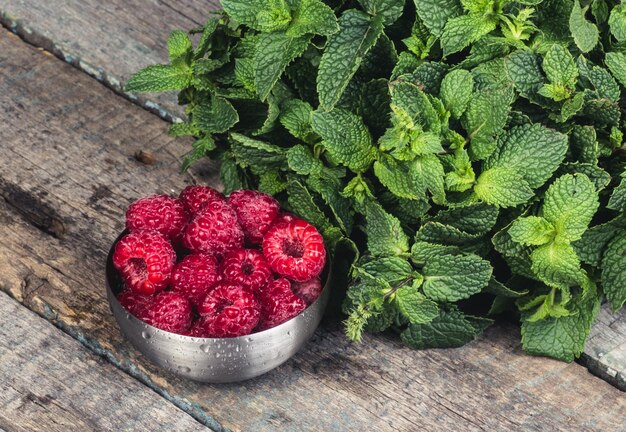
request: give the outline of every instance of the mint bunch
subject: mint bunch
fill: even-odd
[[[170,64],[151,66],[135,74],[126,85],[129,92],[177,90],[188,121],[171,125],[171,135],[196,137],[183,169],[204,156],[221,161],[221,177],[227,192],[250,187],[275,195],[283,205],[318,226],[330,248],[351,248],[359,256],[349,269],[351,280],[344,304],[346,331],[350,339],[359,340],[364,332],[396,331],[407,345],[418,348],[459,346],[478,336],[500,313],[516,314],[521,319],[523,348],[529,353],[570,361],[579,356],[603,298],[617,311],[626,301],[626,164],[622,92],[626,84],[626,6],[607,1],[546,0],[222,0],[223,12],[215,12],[202,28],[172,32],[168,42]]]

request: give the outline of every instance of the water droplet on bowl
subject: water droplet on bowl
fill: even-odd
[[[179,366],[178,369],[180,372],[184,373],[188,373],[192,370],[188,367],[184,366]]]
[[[142,331],[141,335],[144,339],[148,340],[153,336],[148,332],[146,331]]]
[[[200,346],[200,349],[206,353],[208,353],[210,351],[211,347],[209,344],[204,344]]]
[[[219,358],[220,357],[220,353],[218,352],[215,353],[215,358]]]

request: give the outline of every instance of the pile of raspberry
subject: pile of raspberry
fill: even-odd
[[[124,283],[124,289],[117,298],[125,309],[143,321],[162,330],[189,336],[218,338],[242,336],[274,327],[298,315],[317,299],[323,289],[319,276],[325,265],[326,253],[322,237],[315,227],[305,221],[281,210],[277,201],[269,195],[250,190],[238,190],[226,197],[208,186],[194,185],[184,189],[177,199],[163,194],[141,199],[130,205],[126,214],[126,227],[130,232],[115,245],[113,262]]]

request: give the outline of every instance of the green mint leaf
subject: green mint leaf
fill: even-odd
[[[184,156],[183,161],[181,168],[181,172],[187,171],[191,165],[202,158],[206,156],[208,152],[215,149],[216,147],[214,139],[209,135],[207,135],[194,141],[192,145],[192,151],[188,153]]]
[[[326,172],[311,176],[307,179],[307,183],[310,188],[319,194],[326,205],[334,217],[339,227],[345,234],[349,234],[351,230],[354,213],[351,206],[351,200],[341,195],[341,190],[342,182],[326,170]]]
[[[193,111],[193,123],[202,131],[210,133],[222,133],[227,131],[239,121],[239,117],[237,112],[229,101],[221,97],[213,96],[210,101],[210,104],[205,104],[197,105]]]
[[[554,226],[542,217],[534,216],[528,216],[515,220],[508,231],[513,241],[530,246],[539,246],[552,241],[556,235]]]
[[[415,240],[422,242],[427,242],[451,245],[464,245],[472,242],[481,237],[481,235],[468,233],[452,226],[443,224],[438,222],[427,222],[421,226],[416,235]]]
[[[522,343],[524,351],[531,355],[548,356],[567,362],[571,362],[583,352],[585,341],[589,333],[591,325],[599,310],[599,300],[597,296],[588,294],[582,299],[578,298],[569,307],[572,312],[569,316],[558,318],[549,318],[533,322],[522,321]]]
[[[570,147],[575,157],[579,162],[596,164],[599,156],[599,144],[596,137],[596,132],[593,126],[587,126],[575,125],[570,135]]]
[[[286,153],[284,149],[275,145],[258,140],[253,139],[238,133],[230,133],[231,145],[231,149],[234,156],[239,165],[243,168],[249,168],[257,169],[264,171],[269,168],[284,168],[286,164]]]
[[[409,163],[397,160],[388,155],[381,154],[378,160],[374,162],[374,172],[376,176],[385,187],[396,196],[413,200],[424,199],[425,189],[423,183],[421,188],[417,188],[417,183],[421,182],[421,178],[416,179],[412,178],[412,174],[410,170]]]
[[[323,164],[320,160],[315,158],[309,149],[302,145],[296,145],[287,150],[287,161],[290,169],[300,175],[321,175],[323,168]]]
[[[577,81],[579,72],[573,57],[567,49],[567,48],[559,44],[553,44],[549,49],[544,58],[542,66],[545,73],[550,82],[554,84],[559,84],[570,88],[575,86]]]
[[[257,16],[263,9],[267,7],[267,0],[221,0],[222,7],[229,17],[242,24],[254,29],[258,29]]]
[[[598,192],[599,192],[608,186],[611,180],[611,176],[601,168],[594,164],[573,162],[566,162],[561,166],[557,172],[559,174],[582,174],[588,177],[592,182]]]
[[[536,249],[531,253],[532,270],[535,275],[549,286],[555,286],[560,288],[578,285],[581,283],[581,273],[580,262],[571,244],[551,242]]]
[[[626,228],[626,220],[622,215],[606,223],[594,226],[585,231],[581,239],[572,243],[579,258],[584,262],[595,267],[600,267],[603,255],[607,247],[608,243]]]
[[[562,123],[568,120],[580,112],[583,107],[584,103],[584,94],[585,93],[581,92],[576,94],[571,98],[565,101],[562,106],[560,114],[555,121]]]
[[[559,102],[568,99],[571,95],[571,91],[565,86],[561,84],[544,84],[537,93],[549,99]]]
[[[322,137],[324,147],[335,160],[357,173],[366,171],[374,160],[376,152],[370,133],[360,117],[348,111],[341,109],[336,109],[329,112],[315,111],[312,116],[312,126],[314,131]]]
[[[580,174],[568,174],[558,178],[548,189],[545,195],[542,211],[543,217],[555,228],[557,240],[570,242],[580,239],[586,230],[598,208],[599,204],[598,195],[594,185],[587,176]]]
[[[282,178],[278,172],[274,171],[267,171],[259,175],[259,182],[258,187],[259,191],[272,195],[276,195],[286,190],[287,186],[287,182]]]
[[[256,93],[257,92],[255,80],[255,68],[254,59],[250,58],[239,58],[235,60],[235,79],[237,83],[242,86],[247,90],[252,93]]]
[[[288,65],[296,58],[303,54],[308,45],[310,37],[306,36],[293,38],[287,36],[283,33],[277,32],[273,33],[262,34],[257,41],[254,57],[255,85],[258,93],[261,100],[265,100],[276,83],[280,78]]]
[[[602,260],[602,274],[601,278],[603,290],[613,310],[617,311],[623,306],[626,301],[626,232],[623,231],[609,242]]]
[[[409,251],[408,238],[400,226],[398,219],[388,213],[377,203],[373,201],[366,201],[365,206],[366,229],[368,250],[373,256],[386,256],[401,255],[405,254]]]
[[[373,16],[380,16],[383,18],[383,22],[385,26],[393,24],[400,16],[403,12],[405,0],[358,0],[367,13]]]
[[[626,211],[626,178],[623,178],[618,186],[616,186],[611,195],[608,203],[607,208],[622,212]]]
[[[233,191],[245,188],[246,186],[240,173],[236,162],[231,153],[227,152],[221,157],[220,174],[220,179],[224,187],[224,193],[229,194]]]
[[[208,19],[203,28],[201,36],[195,49],[193,55],[193,59],[199,59],[205,55],[209,49],[211,44],[212,37],[219,25],[219,18],[212,17]]]
[[[190,39],[188,35],[183,31],[179,30],[175,30],[169,34],[167,43],[170,62],[173,63],[177,60],[184,57],[191,52],[192,48],[192,44]]]
[[[437,303],[427,298],[422,294],[413,286],[404,286],[396,291],[395,297],[400,313],[412,324],[425,324],[430,322],[439,316],[439,308]]]
[[[439,90],[443,79],[449,68],[446,64],[437,62],[425,62],[420,64],[410,76],[405,78],[411,81],[426,92],[430,94],[436,94]]]
[[[596,90],[597,93],[600,98],[605,98],[610,100],[616,102],[620,99],[621,93],[619,86],[609,71],[598,66],[593,66],[589,74],[588,78]]]
[[[157,92],[173,90],[181,90],[186,88],[191,84],[192,76],[192,72],[190,68],[182,66],[178,67],[167,65],[153,65],[147,67],[132,75],[125,86],[125,91],[130,92]]]
[[[530,279],[535,278],[535,276],[531,269],[531,262],[530,255],[533,250],[529,247],[513,241],[508,231],[508,228],[504,228],[497,233],[492,238],[492,244],[494,245],[494,249],[502,255],[511,269],[513,273],[526,277]]]
[[[449,19],[446,24],[440,40],[444,55],[444,57],[462,50],[483,36],[496,29],[497,20],[489,16],[482,16],[478,14],[470,14],[456,17]]]
[[[442,204],[445,202],[444,179],[444,170],[440,161],[436,155],[431,154],[417,157],[410,164],[410,175],[414,180],[419,190],[428,191],[432,194],[433,201],[438,204]]]
[[[479,199],[489,204],[499,207],[513,207],[524,203],[534,196],[533,190],[525,179],[515,169],[504,167],[495,167],[485,170],[478,178],[474,190]]]
[[[308,221],[322,231],[329,227],[330,223],[323,212],[315,202],[309,190],[300,182],[295,180],[289,182],[287,189],[289,206],[294,213]]]
[[[585,17],[588,7],[581,8],[579,1],[575,0],[569,19],[569,25],[570,31],[578,48],[584,53],[591,51],[598,43],[599,39],[599,32],[596,25],[588,21]]]
[[[493,277],[492,277],[489,282],[487,286],[483,291],[494,295],[501,296],[508,298],[518,298],[525,295],[529,292],[528,290],[518,291],[510,288]]]
[[[558,168],[564,157],[568,147],[567,136],[539,124],[527,124],[511,128],[498,142],[498,147],[494,153],[484,164],[483,169],[488,169],[496,167],[507,168],[514,170],[521,174],[531,188],[537,188],[543,185]]]
[[[484,330],[484,326],[483,322],[475,321],[457,310],[454,309],[449,311],[440,311],[439,316],[435,318],[430,322],[425,324],[413,324],[401,333],[401,339],[407,346],[418,349],[435,348],[448,348],[459,347],[475,339]]]
[[[439,117],[428,96],[417,86],[413,84],[405,82],[399,82],[391,84],[391,91],[393,107],[391,108],[399,115],[408,116],[412,123],[420,125],[423,130],[439,133],[441,129],[441,123]],[[414,126],[410,124],[403,124],[408,128]],[[405,123],[408,119],[403,119]]]
[[[359,106],[357,110],[358,114],[361,115],[365,123],[368,124],[373,132],[385,130],[390,124],[390,119],[385,116],[380,116],[380,113],[389,109],[390,101],[389,84],[387,80],[382,78],[369,81],[362,86]]]
[[[441,36],[445,26],[449,19],[462,14],[463,10],[459,1],[460,0],[414,0],[415,6],[419,17],[427,28],[436,36]]]
[[[317,135],[313,132],[311,124],[311,115],[313,111],[311,105],[304,101],[297,99],[293,99],[286,102],[282,108],[280,116],[280,122],[293,136],[307,143],[311,144],[316,141]]]
[[[514,84],[519,93],[526,97],[531,97],[535,95],[543,85],[545,80],[541,63],[541,57],[537,54],[530,51],[522,50],[518,50],[505,57],[505,65],[508,76]]]
[[[181,122],[177,123],[173,123],[170,127],[168,131],[169,135],[174,137],[193,136],[199,135],[200,131],[198,129],[193,123],[189,122]]]
[[[340,99],[349,82],[359,67],[365,55],[373,47],[383,31],[382,19],[378,17],[371,17],[363,12],[353,9],[349,9],[343,13],[339,20],[340,30],[329,38],[320,62],[319,71],[317,79],[317,89],[321,106],[326,110],[331,110]]]
[[[422,266],[434,256],[444,256],[458,254],[459,252],[459,248],[455,246],[444,245],[420,241],[416,241],[411,248],[411,260],[418,266]]]
[[[358,265],[354,267],[355,275],[374,284],[380,285],[390,289],[396,283],[408,279],[412,277],[413,270],[409,262],[403,257],[392,256],[390,257],[377,257],[379,258],[364,257],[367,261],[361,260]]]
[[[464,112],[472,96],[473,90],[473,79],[471,73],[462,69],[458,69],[447,74],[444,78],[441,84],[440,96],[445,106],[451,113],[454,118],[459,119]]]
[[[621,84],[626,87],[626,54],[619,52],[607,52],[605,55],[605,63],[608,68],[617,81]]]
[[[621,115],[619,104],[606,99],[592,99],[585,102],[583,113],[597,128],[618,127]]]
[[[429,221],[437,222],[454,227],[462,231],[472,234],[485,234],[491,230],[496,223],[499,212],[496,207],[481,203],[472,205],[440,211]]]
[[[257,14],[256,19],[257,29],[263,32],[278,32],[286,29],[292,20],[290,6],[286,0],[265,0],[265,5]]]
[[[291,23],[286,31],[287,36],[292,37],[296,37],[304,35],[308,33],[329,36],[339,31],[339,28],[336,17],[332,9],[320,0],[300,0],[299,4],[294,13]]]
[[[507,86],[505,87],[490,87],[475,91],[462,118],[462,123],[468,134],[471,140],[470,149],[470,156],[475,160],[480,160],[488,158],[496,147],[497,138],[502,133],[507,121],[515,95],[512,87]]]
[[[626,41],[626,8],[623,3],[614,7],[611,11],[608,21],[610,31],[613,36],[619,42]]]
[[[425,295],[435,301],[452,302],[467,298],[481,291],[489,282],[492,272],[491,263],[475,255],[444,255],[431,257],[424,266],[422,272],[424,277],[423,290]]]
[[[598,24],[602,24],[606,23],[609,17],[609,10],[607,2],[604,0],[593,0],[591,7],[592,13]]]

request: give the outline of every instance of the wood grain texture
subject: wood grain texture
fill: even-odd
[[[0,430],[32,432],[38,431],[61,432],[166,430],[171,431],[207,431],[208,429],[142,384],[91,352],[79,343],[5,294],[0,292],[0,394]]]
[[[0,0],[0,22],[33,45],[44,48],[96,78],[118,92],[122,92],[122,86],[133,73],[148,65],[167,62],[167,38],[170,31],[177,29],[187,30],[200,25],[208,18],[210,10],[218,9],[219,0],[111,0],[103,2],[98,0],[48,0],[44,1]],[[139,95],[137,102],[167,118],[182,116],[182,110],[177,104],[176,93],[161,95]]]
[[[165,132],[168,124],[118,96],[71,67],[20,42],[18,38],[0,33],[0,123],[5,124],[0,130],[0,196],[0,288],[195,417],[215,429],[270,431],[366,430],[370,431],[529,430],[625,430],[626,400],[622,392],[590,374],[579,365],[526,356],[520,351],[518,330],[510,325],[491,328],[484,337],[461,349],[413,351],[388,336],[367,336],[364,344],[349,344],[336,323],[319,330],[305,349],[280,368],[260,378],[237,385],[204,385],[180,379],[151,365],[124,341],[111,315],[105,299],[103,268],[107,250],[122,226],[124,208],[132,199],[158,192],[177,192],[191,179],[178,175],[177,166],[186,143],[170,139]],[[211,164],[194,169],[193,176],[212,185],[217,181]],[[159,162],[153,165],[141,165],[132,156],[138,148],[152,151]]]

